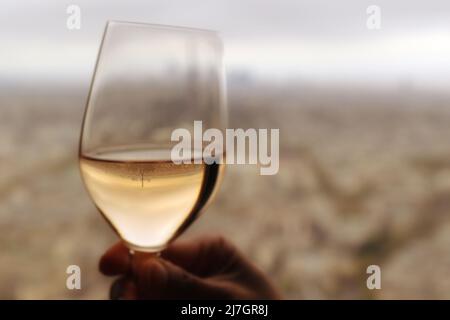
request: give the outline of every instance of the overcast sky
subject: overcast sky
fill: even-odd
[[[246,70],[263,75],[289,76],[293,75],[321,79],[339,80],[343,77],[352,78],[379,79],[409,77],[416,81],[448,86],[450,82],[450,1],[446,0],[389,0],[377,1],[355,0],[217,0],[72,0],[2,0],[0,7],[0,81],[4,82],[11,78],[28,79],[40,78],[64,80],[89,81],[101,36],[106,20],[110,19],[146,22],[214,29],[221,32],[225,42],[227,67],[231,70]],[[69,31],[66,27],[66,9],[71,3],[81,7],[81,29]],[[367,7],[374,4],[381,8],[381,30],[371,31],[366,27]]]

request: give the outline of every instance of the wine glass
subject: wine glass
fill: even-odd
[[[222,176],[225,152],[215,155],[219,160],[209,165],[205,161],[176,164],[171,159],[171,150],[178,141],[172,141],[171,132],[182,127],[192,133],[192,145],[200,145],[200,149],[193,149],[190,157],[194,160],[202,157],[203,141],[194,135],[194,121],[201,121],[203,131],[209,128],[224,129],[226,120],[226,108],[224,96],[224,75],[222,61],[222,44],[216,32],[197,29],[149,24],[111,21],[106,26],[92,81],[82,126],[79,149],[80,170],[86,188],[97,208],[130,250],[131,258],[141,252],[158,253],[185,230],[199,215],[211,198]]]

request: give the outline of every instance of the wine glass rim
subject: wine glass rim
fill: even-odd
[[[161,24],[142,22],[129,21],[119,20],[107,20],[106,27],[108,27],[113,24],[144,26],[155,28],[170,30],[170,29],[183,31],[196,32],[208,33],[210,34],[219,35],[219,32],[215,30],[207,29],[192,27],[181,26],[171,25]]]

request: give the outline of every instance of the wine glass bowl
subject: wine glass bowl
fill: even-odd
[[[213,128],[224,130],[226,115],[224,99],[224,75],[222,63],[222,44],[215,31],[127,22],[109,22],[106,27],[98,57],[83,121],[79,150],[80,170],[86,188],[96,206],[116,232],[131,250],[147,252],[159,252],[186,229],[206,206],[217,187],[223,168],[223,163],[174,163],[171,158],[171,150],[177,142],[171,140],[171,134],[175,129],[183,128],[193,132],[194,121],[201,121],[204,129]],[[203,156],[202,149],[193,150],[190,157],[194,160]]]

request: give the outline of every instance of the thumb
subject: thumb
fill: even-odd
[[[140,298],[147,299],[226,299],[230,298],[229,290],[223,287],[212,279],[203,279],[187,271],[168,261],[157,258],[151,258],[143,261],[137,266],[136,271],[137,290]]]

